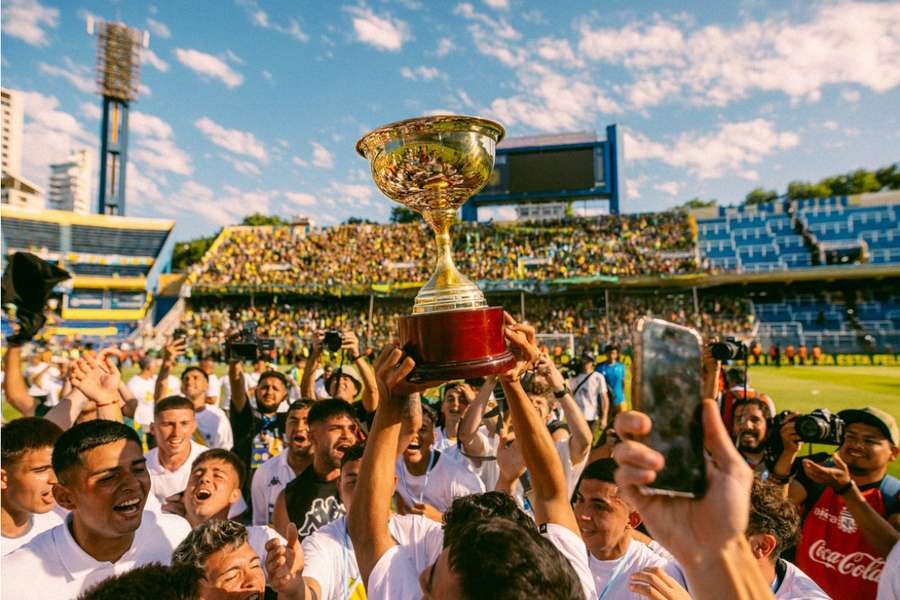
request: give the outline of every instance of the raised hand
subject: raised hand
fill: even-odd
[[[280,594],[287,594],[298,589],[304,585],[302,574],[304,563],[304,555],[295,523],[289,523],[286,533],[286,544],[282,544],[279,539],[268,540],[265,547],[267,551],[265,565],[269,585],[272,589]]]
[[[654,600],[691,600],[691,596],[675,579],[670,576],[660,567],[653,567],[638,572],[632,575],[629,581],[629,589],[640,596]]]
[[[170,369],[173,367],[178,356],[185,354],[186,350],[186,338],[170,338],[164,347],[163,352],[163,361]]]
[[[110,357],[102,362],[93,357],[88,356],[75,362],[70,375],[71,384],[99,407],[119,401],[118,387],[121,380],[120,373]]]
[[[536,343],[536,336],[534,328],[524,323],[517,323],[511,314],[504,312],[505,327],[504,332],[509,350],[515,355],[519,362],[516,366],[503,376],[508,379],[516,380],[532,365],[539,359],[541,355]]]
[[[807,459],[803,460],[802,465],[805,472],[808,477],[817,483],[836,489],[846,486],[851,480],[849,470],[847,466],[837,453],[831,455],[835,465],[834,467],[823,466]]]
[[[358,357],[360,354],[360,345],[358,337],[352,330],[344,330],[342,333],[342,344],[341,349],[347,351],[351,357]]]
[[[410,383],[406,381],[407,376],[411,373],[415,366],[414,360],[394,344],[389,343],[384,348],[376,360],[374,365],[381,401],[385,401],[392,398],[404,398],[414,393],[423,391],[439,385],[444,382]]]

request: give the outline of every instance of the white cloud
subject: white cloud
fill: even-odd
[[[30,91],[22,91],[25,116],[22,138],[29,141],[23,152],[23,175],[46,189],[50,164],[61,162],[67,158],[70,152],[77,149],[87,148],[94,157],[97,144],[96,133],[88,132],[74,116],[59,109],[60,103],[56,97]]]
[[[146,210],[151,208],[165,214],[172,216],[176,215],[175,205],[171,206],[169,210],[166,210],[166,200],[155,179],[144,174],[134,161],[129,161],[127,165],[126,186],[127,201],[130,206],[142,208]]]
[[[132,132],[140,136],[165,138],[166,137],[171,137],[173,133],[171,126],[160,118],[143,112],[135,111],[130,114],[130,127]]]
[[[300,42],[309,42],[309,36],[305,33],[297,20],[293,18],[288,19],[287,24],[275,23],[270,20],[268,13],[260,8],[256,7],[250,12],[251,22],[255,25],[266,29],[270,29],[287,35]]]
[[[825,86],[844,83],[856,84],[881,93],[900,85],[900,3],[845,3],[821,5],[809,21],[798,23],[783,17],[759,21],[748,21],[729,29],[716,24],[694,29],[685,21],[667,21],[659,17],[650,23],[632,23],[618,27],[597,28],[581,25],[579,48],[588,59],[624,66],[633,78],[625,91],[633,106],[643,108],[682,99],[696,105],[723,106],[746,97],[754,91],[781,92],[795,102],[817,102]]]
[[[381,51],[398,51],[411,38],[408,24],[404,21],[387,16],[379,16],[369,9],[364,7],[345,7],[346,11],[352,15],[352,21],[357,40],[370,45]]]
[[[360,206],[371,206],[372,202],[373,186],[365,184],[345,183],[332,181],[329,186],[328,190],[338,197],[334,199],[339,203],[348,203]]]
[[[250,157],[266,163],[269,159],[262,143],[257,139],[253,133],[230,129],[224,127],[204,116],[195,121],[195,126],[213,143],[233,153]]]
[[[421,80],[424,81],[430,81],[439,77],[446,79],[446,76],[440,70],[435,67],[421,65],[418,67],[413,68],[409,67],[402,67],[400,71],[403,77],[415,81]]]
[[[314,146],[312,164],[317,167],[325,169],[330,169],[334,167],[334,157],[332,153],[322,145],[314,142],[312,145]]]
[[[284,192],[283,194],[290,202],[290,203],[296,207],[307,207],[314,206],[318,203],[316,197],[308,193],[296,192]]]
[[[268,81],[271,81],[273,77],[271,72],[265,69],[261,71],[261,73],[262,77]]]
[[[749,121],[722,124],[716,132],[706,134],[682,133],[674,142],[667,144],[654,141],[638,133],[625,131],[624,150],[626,158],[633,161],[650,160],[659,160],[672,166],[687,169],[689,173],[701,179],[720,178],[732,172],[749,179],[759,176],[755,171],[749,170],[748,166],[759,164],[768,156],[778,151],[793,148],[799,144],[799,136],[793,131],[776,132],[774,122],[764,119],[756,119]]]
[[[36,0],[7,0],[0,15],[2,19],[2,28],[3,34],[20,39],[30,45],[35,46],[46,46],[50,43],[45,27],[54,28],[59,24],[59,9],[46,7]]]
[[[538,40],[536,51],[541,58],[548,61],[561,63],[567,66],[574,67],[579,67],[583,66],[583,61],[575,54],[568,41],[569,40],[545,37]]]
[[[849,89],[845,90],[841,93],[842,98],[848,102],[853,103],[858,102],[861,97],[861,93],[856,90]]]
[[[221,152],[220,157],[230,164],[231,164],[234,169],[240,173],[250,176],[257,176],[261,175],[261,170],[257,164],[249,161],[240,159]]]
[[[235,71],[223,60],[215,56],[198,51],[199,50],[177,48],[175,51],[176,57],[182,64],[204,77],[211,77],[221,80],[227,87],[232,88],[239,86],[243,83],[243,75]]]
[[[298,156],[292,156],[291,161],[296,165],[305,168],[309,166],[309,162],[302,158]]]
[[[86,93],[94,93],[97,88],[96,84],[91,74],[91,68],[74,63],[69,57],[65,57],[63,61],[66,67],[61,67],[44,63],[39,63],[39,69],[41,72],[54,77],[60,77],[64,79],[80,91]]]
[[[510,5],[509,0],[484,0],[485,4],[494,9],[501,10],[508,10]]]
[[[438,45],[435,54],[439,57],[443,57],[449,54],[455,47],[454,41],[448,37],[443,37],[438,41]]]
[[[167,25],[159,21],[152,18],[147,18],[147,26],[151,33],[161,38],[167,39],[171,37],[171,31]]]
[[[477,49],[480,53],[495,58],[508,67],[515,67],[525,64],[527,57],[527,52],[520,42],[521,34],[504,18],[496,19],[478,11],[469,3],[461,3],[455,7],[454,14],[462,17],[471,23],[468,28]]]
[[[162,72],[166,72],[170,69],[168,63],[159,57],[152,49],[147,48],[142,50],[141,54],[142,62],[146,63],[158,70]]]
[[[130,158],[140,163],[154,175],[161,171],[165,171],[183,175],[191,175],[193,171],[192,157],[175,143],[173,128],[168,123],[159,117],[138,111],[133,111],[130,115],[130,129],[134,136],[133,142],[134,146],[130,153]]]
[[[669,181],[660,183],[654,185],[654,189],[661,191],[670,195],[674,196],[678,194],[682,186],[683,185],[679,183],[674,181]]]
[[[822,126],[826,129],[830,131],[836,131],[841,127],[835,120],[829,120],[822,123]]]
[[[102,116],[102,110],[100,106],[93,102],[85,102],[80,105],[81,113],[90,119],[95,120],[99,120]]]

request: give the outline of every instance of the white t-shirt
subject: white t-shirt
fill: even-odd
[[[362,590],[357,590],[361,583],[358,566],[346,526],[346,517],[342,516],[305,538],[302,543],[305,560],[303,576],[318,581],[322,600],[339,600],[361,597]],[[413,562],[418,572],[436,561],[442,550],[443,532],[440,524],[419,515],[392,516],[388,526],[392,536],[399,545],[409,548],[413,556]]]
[[[281,544],[285,546],[286,540],[280,534],[270,527],[266,526],[259,526],[253,525],[247,527],[248,537],[248,542],[260,558],[262,563],[265,564],[267,552],[265,547],[269,540],[276,539],[280,540]]]
[[[166,498],[174,494],[184,491],[190,477],[191,467],[195,459],[209,448],[190,440],[191,451],[186,461],[176,471],[169,471],[160,464],[159,455],[159,448],[154,448],[145,454],[147,468],[151,478],[151,494],[156,497],[161,504],[165,503]]]
[[[441,512],[447,511],[455,498],[485,491],[483,484],[476,474],[460,462],[441,454],[439,459],[429,468],[426,474],[417,476],[409,473],[402,456],[398,459],[396,469],[398,478],[397,491],[411,507],[416,502],[424,502],[433,506]],[[431,454],[434,461],[435,454]]]
[[[786,566],[786,571],[781,584],[775,594],[776,600],[830,600],[829,596],[807,575],[795,565],[787,561],[782,561]],[[882,582],[886,575],[892,571],[886,568],[882,573]],[[887,596],[893,599],[900,598],[900,595]],[[898,578],[896,567],[894,573],[894,579]],[[879,586],[879,600],[881,599],[881,590]]]
[[[31,525],[28,531],[24,534],[15,538],[11,538],[4,536],[0,536],[0,555],[5,556],[10,553],[29,542],[38,535],[63,523],[64,516],[67,512],[56,505],[52,510],[46,513],[38,514],[32,514],[30,518]]]
[[[222,392],[221,405],[222,409],[226,410],[230,410],[230,406],[232,394],[230,378],[226,376],[221,378],[221,388]],[[245,391],[249,397],[249,391],[252,386],[248,376],[251,374],[245,373],[243,375]]]
[[[154,397],[156,381],[156,376],[146,379],[138,374],[129,379],[127,386],[137,400],[134,416],[134,421],[147,429],[154,419]]]
[[[900,597],[900,542],[897,542],[888,556],[879,581],[878,589],[877,600],[894,600]]]
[[[369,577],[368,600],[416,600],[423,597],[419,582],[419,575],[423,568],[434,562],[434,560],[420,567],[414,553],[414,545],[397,545],[388,550],[377,562]],[[593,600],[597,598],[591,574],[587,562],[587,549],[579,536],[564,527],[554,524],[548,524],[543,534],[560,552],[570,563],[578,576],[587,600]]]
[[[211,448],[218,448],[231,449],[233,445],[233,435],[230,422],[227,416],[223,410],[217,406],[211,405],[207,405],[202,411],[196,412],[196,417],[198,428],[207,444]]]
[[[169,396],[176,395],[181,395],[181,380],[177,377],[173,375],[169,375],[166,380],[165,388],[161,397],[161,399]],[[154,378],[154,383],[155,385],[156,378]]]
[[[580,374],[573,378],[569,385],[571,390],[577,390],[574,395],[574,400],[584,414],[584,418],[588,421],[596,421],[599,417],[599,409],[602,408],[602,397],[606,395],[607,389],[605,379],[597,370],[589,374]]]
[[[154,562],[170,565],[172,552],[190,532],[191,528],[187,521],[178,516],[153,513],[145,511],[131,547],[117,562],[99,561],[86,553],[74,539],[67,524],[61,524],[37,536],[30,542],[3,559],[2,596],[6,598],[19,598],[31,600],[58,600],[62,598],[73,598],[94,585],[112,576],[127,572],[139,566]]]
[[[569,439],[554,442],[560,457],[566,478],[568,494],[571,498],[581,474],[586,466],[589,455],[589,451],[577,465],[572,463],[569,445]]]
[[[664,567],[669,561],[657,554],[646,545],[635,540],[631,540],[625,553],[621,558],[612,560],[599,560],[588,552],[588,561],[597,593],[603,595],[604,600],[640,600],[644,597],[629,590],[630,577],[639,571],[657,566]]]
[[[500,470],[496,458],[497,451],[501,438],[497,435],[490,435],[487,428],[483,426],[476,431],[475,435],[480,436],[484,449],[484,456],[490,457],[487,459],[482,459],[470,458],[460,455],[462,459],[469,461],[469,466],[481,480],[484,486],[486,491],[493,491],[495,488],[500,475]]]
[[[221,378],[214,374],[208,374],[208,383],[207,398],[219,398],[221,401],[222,382],[223,380],[228,378]]]
[[[287,461],[288,450],[286,448],[278,455],[269,459],[257,468],[253,475],[251,487],[251,497],[253,508],[253,516],[252,521],[254,525],[267,525],[272,522],[275,504],[279,493],[285,488],[287,484],[295,478],[296,474]]]

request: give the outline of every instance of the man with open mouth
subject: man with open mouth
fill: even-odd
[[[157,403],[154,407],[152,431],[158,445],[146,453],[147,467],[151,477],[151,492],[163,505],[168,497],[184,490],[189,478],[193,461],[208,448],[193,440],[197,427],[194,406],[188,398],[181,396],[170,396]]]
[[[340,475],[340,468],[344,453],[358,442],[358,427],[352,405],[343,400],[333,398],[315,402],[309,411],[307,420],[314,451],[312,464],[287,485],[277,499],[273,521],[275,529],[284,535],[290,522],[296,524],[302,539],[346,513],[340,498],[337,479]]]
[[[59,505],[70,512],[64,523],[39,535],[26,545],[4,558],[4,576],[2,580],[2,596],[9,598],[48,599],[71,598],[108,577],[151,562],[169,563],[172,551],[190,531],[190,525],[181,517],[142,511],[150,490],[150,480],[138,435],[133,429],[117,422],[106,420],[92,420],[75,426],[62,434],[55,445],[51,461],[57,478],[53,493]]]

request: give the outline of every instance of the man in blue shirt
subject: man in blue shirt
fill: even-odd
[[[614,416],[625,409],[625,384],[626,370],[624,364],[618,361],[619,355],[619,347],[611,344],[605,347],[605,353],[607,357],[606,362],[599,366],[598,371],[605,377],[610,397],[610,413],[609,422],[612,422]]]

